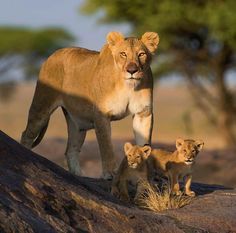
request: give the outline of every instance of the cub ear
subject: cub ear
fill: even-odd
[[[129,142],[128,142],[124,144],[124,148],[125,154],[128,154],[128,151],[134,146]]]
[[[176,138],[176,146],[177,150],[180,150],[183,144],[184,144],[184,140],[182,138],[178,138],[177,140]]]
[[[204,142],[201,140],[197,140],[195,141],[195,145],[196,145],[199,152],[201,151],[204,145]]]
[[[109,46],[109,47],[113,46],[119,41],[124,40],[124,36],[119,32],[109,32],[107,35],[106,40],[107,38],[107,42]]]
[[[142,147],[142,152],[143,150],[144,154],[143,158],[146,159],[150,156],[152,150],[150,146],[146,145]]]
[[[147,32],[142,35],[141,40],[145,45],[149,51],[153,54],[156,50],[159,43],[159,37],[157,33],[155,32]]]

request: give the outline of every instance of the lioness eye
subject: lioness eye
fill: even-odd
[[[192,150],[192,153],[196,152],[194,151],[196,150]]]
[[[125,52],[121,52],[120,54],[122,57],[126,57],[127,56]]]
[[[144,51],[143,53],[142,51],[141,54],[140,52],[138,56],[141,57],[145,55]]]

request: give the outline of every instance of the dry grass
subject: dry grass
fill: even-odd
[[[143,183],[142,185],[144,186],[145,192],[141,194],[140,195],[136,201],[136,203],[139,207],[143,209],[147,209],[153,211],[158,212],[171,209],[175,209],[180,208],[186,205],[190,204],[190,203],[193,199],[193,197],[190,197],[183,194],[179,195],[173,195],[171,194],[169,184],[165,182],[162,186],[161,188],[155,187],[151,185],[148,183]]]

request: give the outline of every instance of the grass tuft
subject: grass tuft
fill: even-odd
[[[140,196],[136,199],[136,203],[140,208],[145,209],[147,209],[153,211],[158,212],[171,209],[175,209],[180,208],[186,205],[190,204],[190,203],[193,199],[193,197],[190,197],[183,194],[179,195],[175,195],[171,194],[171,191],[169,186],[166,182],[161,188],[155,187],[153,186],[148,183],[143,183],[143,186],[145,190],[142,194],[138,195]]]

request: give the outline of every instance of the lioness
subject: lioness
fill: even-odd
[[[176,140],[176,146],[177,150],[172,153],[167,151],[157,149],[153,149],[150,157],[149,158],[149,162],[157,172],[159,172],[170,179],[172,193],[179,195],[180,194],[179,179],[181,178],[185,178],[185,193],[189,196],[195,196],[195,192],[190,189],[191,184],[193,167],[195,163],[195,159],[197,155],[202,149],[204,144],[202,140],[184,140],[180,138]]]
[[[78,156],[86,135],[87,130],[94,128],[97,136],[102,162],[103,174],[105,178],[110,178],[114,168],[115,163],[111,138],[111,130],[110,121],[115,120],[119,120],[132,113],[133,116],[133,129],[135,136],[136,143],[142,145],[149,143],[151,139],[153,119],[152,100],[153,80],[150,66],[152,54],[156,51],[159,40],[158,34],[154,32],[146,32],[140,39],[133,37],[124,38],[122,34],[118,32],[110,32],[107,36],[107,44],[98,52],[80,48],[67,48],[59,50],[52,54],[42,66],[36,88],[33,100],[29,111],[28,122],[25,130],[22,134],[21,143],[28,148],[32,148],[38,144],[42,139],[46,131],[49,122],[50,116],[57,107],[62,107],[67,122],[68,130],[68,140],[66,154],[69,170],[73,173],[79,175],[81,171],[79,164]]]
[[[124,144],[124,148],[125,156],[120,165],[118,169],[117,173],[114,177],[112,183],[111,193],[116,196],[118,196],[121,200],[125,201],[129,201],[130,200],[128,190],[128,181],[131,181],[136,187],[137,188],[136,193],[134,200],[136,200],[139,195],[142,191],[143,190],[142,186],[143,182],[148,182],[148,174],[147,159],[149,156],[151,152],[151,147],[146,145],[142,147],[141,147],[137,145],[132,145],[132,144],[128,142]]]

